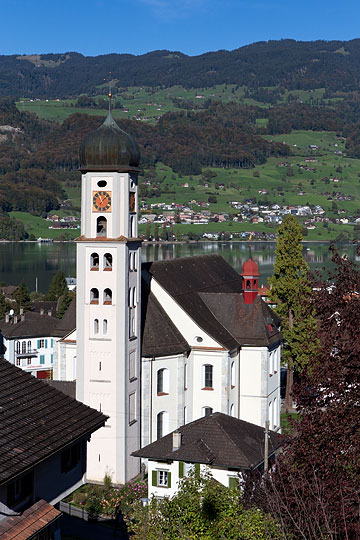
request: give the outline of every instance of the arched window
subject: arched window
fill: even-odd
[[[235,362],[234,360],[231,364],[231,387],[234,388],[235,386]]]
[[[22,353],[26,353],[26,341],[23,341],[22,344]]]
[[[164,411],[161,412],[157,414],[157,424],[156,429],[157,435],[157,439],[159,439],[168,433],[169,425],[169,417],[168,412]]]
[[[19,340],[16,344],[16,353],[19,354],[20,352],[20,344]]]
[[[213,366],[207,364],[202,366],[202,380],[203,388],[206,389],[212,389],[213,387]]]
[[[157,375],[157,394],[160,395],[169,394],[169,370],[165,368],[162,368],[158,370]]]
[[[109,253],[105,253],[104,257],[103,266],[105,271],[111,271],[112,269],[113,258],[111,254]]]
[[[135,236],[136,238],[136,229],[135,224],[136,224],[135,220],[136,218],[135,216],[131,216],[130,219],[130,237],[134,238]]]
[[[96,225],[96,236],[99,237],[106,237],[107,235],[107,220],[104,216],[100,216],[97,218]]]
[[[254,280],[253,284],[255,289],[257,286],[257,280]]]
[[[136,289],[134,286],[132,289],[131,306],[134,307],[136,306]]]
[[[27,344],[27,351],[30,352],[31,352],[31,341],[28,341]]]
[[[202,408],[202,416],[208,416],[212,414],[213,410],[211,407],[207,406],[206,406]]]
[[[246,289],[251,289],[251,284],[250,280],[247,280],[246,283]]]
[[[99,292],[97,288],[92,288],[90,291],[90,303],[93,304],[98,304],[99,302]]]
[[[108,330],[108,323],[107,319],[103,319],[103,335],[106,335]]]
[[[234,417],[235,416],[234,413],[234,404],[231,404],[230,409],[230,416]]]
[[[94,334],[98,334],[99,332],[99,321],[96,317],[96,319],[94,319]]]
[[[272,420],[273,428],[274,430],[277,426],[277,399],[275,396],[273,403],[273,416]]]
[[[103,304],[106,305],[111,305],[112,303],[112,291],[108,288],[107,287],[104,291],[103,296]]]
[[[96,253],[92,253],[90,257],[90,270],[93,271],[98,271],[99,269],[99,255]]]

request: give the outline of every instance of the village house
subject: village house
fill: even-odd
[[[64,498],[85,483],[87,442],[92,433],[104,425],[107,417],[70,397],[0,358],[0,405],[2,417],[0,435],[0,537],[8,539],[32,538],[61,540],[60,522],[61,512],[54,507]]]
[[[134,456],[147,460],[148,466],[148,498],[154,496],[158,498],[170,497],[176,494],[179,484],[179,480],[191,472],[198,473],[210,473],[213,478],[226,487],[234,488],[238,486],[244,472],[252,470],[264,470],[264,447],[265,433],[263,428],[245,421],[220,413],[216,412],[182,426],[169,434],[133,453]],[[269,453],[267,457],[271,460],[280,447],[280,438],[275,432],[270,431],[268,435],[269,439]]]

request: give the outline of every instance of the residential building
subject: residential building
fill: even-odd
[[[264,466],[265,438],[265,430],[261,427],[218,412],[206,416],[180,427],[175,431],[135,452],[134,455],[148,460],[148,498],[153,496],[160,498],[173,496],[178,489],[179,481],[191,471],[211,474],[215,480],[227,487],[236,487],[241,479],[244,472],[258,469],[262,470]],[[268,434],[268,459],[272,460],[273,456],[280,448],[280,437],[271,430]]]
[[[56,540],[61,538],[59,524],[60,512],[53,507],[61,500],[86,482],[86,451],[87,441],[96,430],[103,426],[108,417],[80,403],[44,382],[37,379],[20,369],[10,364],[7,360],[0,358],[0,401],[1,417],[0,444],[0,538],[52,538]]]

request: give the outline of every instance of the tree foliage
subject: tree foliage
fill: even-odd
[[[16,302],[15,307],[15,308],[18,313],[21,307],[24,311],[31,309],[30,308],[30,296],[26,285],[24,281],[22,281],[14,293],[14,297]]]
[[[358,451],[360,443],[360,409],[359,405],[360,385],[360,273],[353,263],[334,254],[335,269],[326,280],[315,279],[314,299],[318,320],[317,334],[320,344],[317,353],[305,367],[294,390],[299,415],[293,430],[284,447],[284,452],[279,457],[276,469],[265,485],[264,509],[274,513],[282,522],[286,532],[307,540],[357,540],[360,536],[359,506],[360,502],[360,473]],[[264,495],[264,483],[256,489]]]
[[[131,527],[134,540],[146,539],[151,540],[186,540],[191,539],[202,540],[279,540],[284,538],[277,524],[269,516],[254,508],[247,510],[243,508],[240,490],[226,488],[207,475],[200,477],[196,475],[190,475],[181,480],[179,489],[174,497],[160,500],[153,498],[145,509],[139,504],[133,516]]]
[[[312,289],[308,274],[308,266],[303,256],[302,238],[302,229],[295,217],[289,214],[285,218],[278,230],[275,258],[274,273],[269,281],[271,287],[270,300],[276,304],[275,310],[281,319],[281,330],[284,338],[283,355],[284,360],[291,366],[301,370],[315,351],[316,341],[313,340],[316,327],[314,306],[311,300]]]
[[[46,300],[50,301],[54,301],[58,300],[62,296],[68,294],[68,289],[65,277],[63,271],[58,271],[53,278],[50,284],[48,292],[46,296]]]

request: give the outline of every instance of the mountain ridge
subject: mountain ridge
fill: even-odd
[[[206,52],[200,55],[189,56],[179,51],[157,50],[138,55],[114,53],[95,56],[85,56],[77,52],[0,56],[0,95],[31,97],[57,97],[62,98],[86,93],[90,94],[99,93],[99,88],[108,77],[110,72],[118,87],[135,86],[166,86],[181,85],[194,88],[207,87],[219,84],[238,84],[252,88],[274,86],[281,86],[290,89],[310,89],[324,87],[331,91],[340,91],[347,92],[359,89],[360,73],[360,38],[347,41],[334,40],[330,41],[298,41],[289,39],[256,42],[230,51],[224,50]]]

